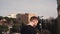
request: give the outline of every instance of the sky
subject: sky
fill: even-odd
[[[10,14],[21,13],[35,13],[40,16],[43,16],[47,18],[49,17],[53,17],[56,18],[57,16],[57,1],[55,0],[0,0],[0,16],[6,16]]]

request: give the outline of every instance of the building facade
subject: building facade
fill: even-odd
[[[21,24],[24,24],[25,25],[29,23],[30,22],[30,18],[33,16],[36,16],[36,14],[28,13],[24,13],[26,14],[17,14],[16,17],[17,21]]]

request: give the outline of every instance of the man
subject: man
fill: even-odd
[[[35,28],[36,27],[38,22],[38,18],[35,16],[34,16],[30,18],[30,23],[26,24],[28,25],[23,26],[21,30],[21,34],[37,34],[37,32]]]

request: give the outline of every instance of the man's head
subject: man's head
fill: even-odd
[[[32,16],[30,19],[30,23],[31,21],[33,25],[36,26],[37,26],[38,20],[39,19],[35,16]]]

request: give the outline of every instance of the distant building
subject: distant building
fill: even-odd
[[[27,13],[23,14],[17,14],[16,17],[19,22],[24,24],[28,24],[30,22],[30,18],[33,16],[38,16],[35,14],[30,13]]]
[[[11,14],[6,17],[12,18],[16,18],[16,14]]]
[[[26,24],[30,22],[30,18],[33,16],[38,16],[36,14],[32,13],[25,13],[23,14],[20,13],[16,14],[11,14],[6,17],[12,18],[16,18],[17,23],[19,24],[24,23],[22,24]]]
[[[24,15],[26,14],[17,14],[16,17],[17,22],[21,25],[23,24],[21,23],[25,24],[28,23],[28,14]]]

